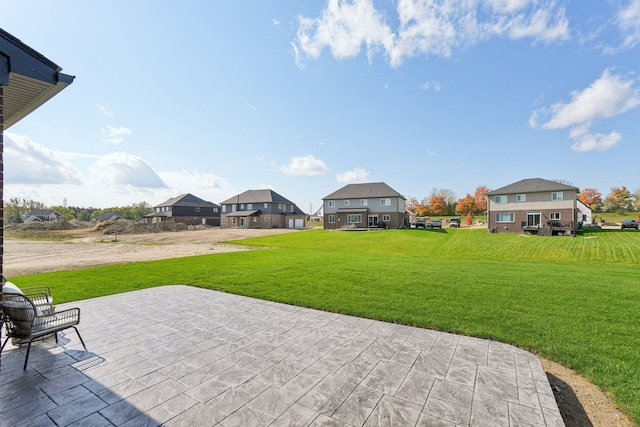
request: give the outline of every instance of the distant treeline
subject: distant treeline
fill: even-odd
[[[34,210],[49,209],[53,210],[61,214],[66,221],[70,221],[74,219],[82,221],[88,221],[97,216],[109,212],[114,212],[125,219],[138,220],[147,214],[153,212],[153,208],[146,202],[135,203],[129,206],[119,207],[112,207],[103,209],[68,206],[47,206],[41,202],[17,198],[12,198],[5,202],[4,207],[4,219],[6,223],[22,223],[24,219],[24,215]]]

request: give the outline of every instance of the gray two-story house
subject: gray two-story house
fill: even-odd
[[[305,227],[306,214],[292,202],[269,188],[260,190],[248,190],[221,202],[221,228],[245,228],[249,229],[282,228],[301,228]]]
[[[334,230],[341,229],[393,228],[409,225],[409,218],[406,208],[406,198],[382,181],[375,183],[349,184],[323,198],[324,222],[324,229]]]
[[[201,224],[213,226],[220,226],[220,208],[217,204],[206,201],[191,194],[187,193],[170,199],[153,207],[154,212],[143,217],[147,222],[156,223],[167,221],[171,221],[184,223],[188,225],[197,225]]]
[[[579,189],[573,186],[553,181],[537,178],[525,179],[487,193],[488,201],[488,210],[487,214],[488,228],[489,232],[524,232],[542,235],[570,234],[576,231],[578,219],[578,204]]]

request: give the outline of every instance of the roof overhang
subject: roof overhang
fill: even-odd
[[[230,217],[246,217],[255,215],[260,213],[260,211],[258,210],[250,210],[248,211],[236,211],[229,213],[223,215],[223,216]]]
[[[368,208],[345,208],[343,209],[338,209],[337,211],[340,213],[364,213],[368,212]]]
[[[5,31],[0,28],[0,84],[3,88],[3,105],[4,129],[7,129],[41,106],[73,82],[75,77],[61,73],[62,68],[46,58]]]

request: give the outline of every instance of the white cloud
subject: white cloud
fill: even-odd
[[[337,174],[336,178],[338,182],[345,183],[364,183],[368,182],[369,176],[370,173],[361,167],[357,167],[352,170],[342,173]]]
[[[372,0],[329,0],[318,18],[299,17],[297,36],[293,46],[296,63],[301,67],[303,54],[315,60],[326,47],[336,59],[355,57],[364,49],[370,64],[376,51],[383,50],[392,67],[398,67],[407,58],[420,55],[450,56],[453,50],[478,43],[493,36],[500,36],[514,39],[529,38],[535,41],[550,42],[569,38],[569,26],[564,7],[558,6],[555,0],[492,0],[485,2],[458,0],[439,2],[432,0],[398,0],[396,9],[399,26],[395,30],[386,23],[384,13],[375,7]]]
[[[9,184],[68,184],[77,185],[81,184],[80,174],[73,164],[60,158],[51,150],[33,141],[26,136],[5,132],[4,156],[5,182]]]
[[[110,188],[132,187],[139,188],[165,188],[169,186],[162,180],[149,164],[143,158],[127,153],[121,152],[119,153],[114,153],[101,157],[91,168],[92,175],[102,186]],[[100,186],[95,190],[100,191]]]
[[[230,186],[228,182],[222,178],[216,175],[208,173],[204,173],[197,171],[170,171],[168,172],[160,172],[158,173],[164,182],[174,189],[180,189],[180,193],[201,191],[212,192],[218,192],[223,193],[228,191]]]
[[[588,87],[582,90],[576,90],[571,93],[571,101],[566,103],[561,102],[533,111],[529,119],[529,125],[536,128],[542,116],[546,122],[540,126],[546,129],[560,129],[571,128],[570,136],[574,141],[572,149],[579,152],[596,150],[601,151],[607,150],[615,146],[621,139],[621,134],[615,131],[607,135],[598,133],[590,133],[590,127],[595,120],[611,118],[624,113],[640,105],[640,91],[633,87],[635,81],[631,79],[624,80],[621,76],[612,74],[612,69],[606,69],[599,78]]]
[[[110,117],[114,117],[114,114],[104,106],[100,104],[97,104],[97,108],[99,112],[103,115],[105,115]]]
[[[432,81],[434,80],[430,81],[424,82],[419,86],[422,90],[427,91],[434,90],[432,91],[439,92],[441,88],[440,82],[436,81]]]
[[[634,80],[625,80],[620,76],[612,74],[610,69],[606,69],[599,78],[586,89],[573,91],[571,95],[571,101],[567,103],[560,102],[552,105],[549,109],[544,109],[533,112],[538,116],[541,112],[551,113],[551,118],[541,126],[548,129],[557,129],[585,123],[589,123],[598,118],[608,118],[616,116],[628,111],[640,105],[640,95],[638,89],[633,88]]]
[[[101,130],[104,140],[113,144],[118,145],[124,141],[124,136],[132,134],[132,132],[129,128],[121,127],[116,128],[111,126],[107,126]]]
[[[631,0],[628,6],[620,10],[617,15],[617,23],[621,33],[623,36],[623,42],[621,47],[625,49],[632,48],[640,44],[640,0]]]
[[[605,151],[616,146],[622,137],[619,133],[614,131],[608,135],[597,133],[591,133],[587,124],[582,126],[577,126],[572,129],[569,136],[575,141],[571,148],[574,151],[580,152],[593,151]]]
[[[313,176],[326,174],[329,170],[329,169],[322,160],[316,158],[312,155],[306,155],[308,156],[292,157],[288,165],[282,165],[280,169],[285,175],[302,176]]]

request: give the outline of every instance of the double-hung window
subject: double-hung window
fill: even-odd
[[[517,194],[516,197],[516,202],[525,202],[526,200],[526,194]]]
[[[551,195],[551,200],[555,201],[559,201],[563,200],[563,192],[552,192]]]

